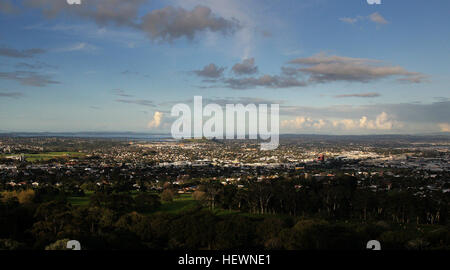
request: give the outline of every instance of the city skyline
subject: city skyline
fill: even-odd
[[[442,1],[382,1],[382,5],[369,5],[366,0],[338,1],[327,0],[313,1],[205,1],[85,0],[78,6],[55,0],[30,0],[18,1],[0,0],[0,132],[73,132],[82,131],[168,133],[174,118],[170,117],[170,108],[177,103],[191,103],[194,96],[203,96],[205,103],[280,104],[280,132],[294,134],[416,134],[450,132],[450,98],[448,94],[450,33],[445,27],[450,21],[446,13],[450,4]]]

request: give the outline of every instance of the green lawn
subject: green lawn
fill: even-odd
[[[175,214],[187,210],[191,209],[195,206],[197,202],[193,199],[191,194],[182,194],[174,198],[173,202],[163,202],[158,212],[170,213]],[[87,192],[84,197],[73,197],[75,196],[68,197],[68,202],[75,206],[88,206],[90,197],[94,192]],[[133,194],[132,193],[133,197],[137,194]]]
[[[86,155],[85,153],[75,152],[45,152],[47,153],[29,154],[25,154],[25,156],[26,160],[30,162],[39,161],[44,161],[52,159],[61,158],[70,158],[68,159],[74,158],[78,158],[82,157]]]
[[[69,158],[67,159],[84,157],[86,155],[85,153],[75,152],[41,152],[43,153],[31,154],[24,154],[25,158],[28,162],[45,161],[47,161],[51,159],[64,158]],[[2,157],[16,156],[20,154],[2,154],[4,155],[0,155],[1,158]]]
[[[89,203],[89,196],[86,196],[82,197],[70,197],[68,198],[68,202],[73,206],[87,206]]]
[[[83,197],[78,197],[72,196],[67,198],[68,202],[73,206],[86,206],[89,204],[90,198],[90,196],[95,192],[89,191],[87,191]]]
[[[174,202],[163,202],[159,211],[158,212],[170,213],[175,214],[179,213],[183,211],[191,209],[195,207],[197,203],[193,198],[191,194],[181,194],[172,201]]]
[[[151,215],[157,213],[161,213],[176,214],[195,208],[198,202],[193,199],[192,194],[183,194],[176,196],[172,202],[163,202],[160,208],[157,212],[147,213],[145,214]],[[286,215],[262,214],[264,215],[258,214],[242,213],[236,210],[229,210],[217,208],[212,211],[217,215],[221,215],[238,214],[250,217],[282,217]],[[87,192],[84,197],[68,197],[68,202],[76,207],[83,206],[88,206],[90,197],[94,192]],[[134,191],[132,195],[133,197],[137,194]]]

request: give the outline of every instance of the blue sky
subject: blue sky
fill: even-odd
[[[170,130],[172,104],[191,101],[196,94],[215,103],[280,103],[281,132],[288,133],[362,134],[450,132],[450,97],[449,93],[450,71],[450,5],[449,1],[383,0],[381,5],[370,5],[364,0],[279,0],[275,1],[249,0],[173,0],[169,1],[123,0],[85,0],[79,5],[69,5],[61,0],[26,0],[20,1],[0,0],[0,131],[119,131],[164,132]]]

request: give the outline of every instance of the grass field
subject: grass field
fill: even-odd
[[[89,203],[89,197],[87,196],[83,196],[85,197],[70,197],[68,198],[68,202],[73,206],[87,206]]]
[[[85,156],[85,153],[75,152],[46,152],[48,153],[30,154],[25,154],[25,156],[26,160],[30,162],[39,161],[44,161],[52,159],[62,158],[66,158],[70,159],[75,158],[79,158]]]
[[[73,206],[86,206],[89,204],[90,196],[94,193],[91,191],[89,191],[84,194],[86,195],[82,197],[78,197],[72,196],[67,198],[68,202]]]
[[[177,197],[171,202],[166,202],[162,203],[160,210],[158,212],[177,214],[183,211],[191,209],[195,207],[197,203],[193,198],[191,194],[181,194],[181,195]]]
[[[196,201],[193,199],[191,194],[183,194],[178,196],[171,202],[163,202],[158,212],[170,213],[175,214],[192,208],[196,206]],[[87,192],[85,196],[81,197],[75,197],[73,196],[68,198],[68,202],[75,206],[88,206],[90,197],[94,192]]]
[[[76,158],[84,157],[86,155],[85,153],[75,152],[41,152],[43,153],[31,154],[24,154],[26,161],[30,162],[43,161],[47,161],[51,159],[65,158],[69,159]],[[4,155],[0,155],[1,158],[5,158],[11,156],[16,156],[19,154],[2,154]]]
[[[174,198],[173,202],[163,202],[160,208],[157,212],[147,213],[150,215],[158,213],[176,214],[195,208],[198,202],[193,199],[192,194],[182,194]],[[229,210],[217,208],[213,212],[217,215],[241,214],[245,216],[252,217],[262,217],[279,216],[281,215],[265,214],[258,214],[242,213],[236,210]],[[93,192],[87,192],[85,196],[81,197],[69,197],[67,201],[76,207],[85,206],[89,205],[89,200]]]

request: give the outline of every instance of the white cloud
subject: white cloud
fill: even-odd
[[[327,122],[326,121],[322,119],[316,120],[311,119],[311,118],[301,116],[291,120],[286,120],[282,121],[281,126],[284,128],[293,128],[297,129],[308,128],[313,128],[320,129],[325,126],[326,126]]]
[[[394,123],[385,112],[383,112],[379,115],[378,115],[375,121],[375,125],[376,129],[380,129],[389,130],[393,128],[394,124]]]
[[[151,128],[156,128],[160,127],[160,126],[162,122],[163,117],[163,113],[158,111],[157,110],[154,114],[153,119],[148,123],[148,127]]]
[[[341,120],[336,120],[332,121],[332,123],[333,127],[338,128],[342,128],[346,130],[349,130],[354,129],[358,127],[358,122],[352,119],[343,119]]]
[[[439,127],[441,131],[442,132],[450,132],[450,123],[441,123],[437,125],[439,126]]]
[[[358,20],[358,18],[342,17],[344,18],[339,18],[339,20],[346,23],[353,24],[357,22]]]
[[[353,18],[351,17],[345,17],[339,18],[340,21],[345,23],[352,24],[363,21],[368,20],[378,25],[385,24],[389,24],[389,20],[388,22],[380,13],[376,12],[374,13],[373,13],[368,16],[357,16]]]
[[[290,120],[286,120],[282,121],[281,126],[282,127],[290,130],[295,129],[314,129],[318,130],[326,128],[326,129],[349,130],[392,130],[395,126],[400,127],[403,125],[401,123],[393,120],[387,113],[383,112],[374,119],[370,120],[367,116],[363,116],[359,119],[339,119],[335,120],[319,119],[315,120],[309,117],[300,116]]]
[[[367,18],[373,22],[377,24],[387,24],[389,23],[382,15],[377,12],[373,13]]]
[[[63,48],[56,49],[57,52],[66,52],[83,51],[93,51],[97,50],[97,47],[93,45],[83,42],[78,42],[80,43],[76,43]]]
[[[395,121],[391,119],[386,112],[383,112],[377,116],[375,120],[369,120],[367,116],[364,116],[359,119],[359,121],[351,119],[346,119],[333,121],[333,126],[338,127],[340,126],[347,130],[359,128],[361,129],[378,130],[392,130],[396,123]],[[400,125],[400,123],[397,124]]]
[[[326,126],[326,124],[327,124],[325,120],[321,119],[318,119],[320,120],[314,122],[313,125],[314,128],[320,129]]]

